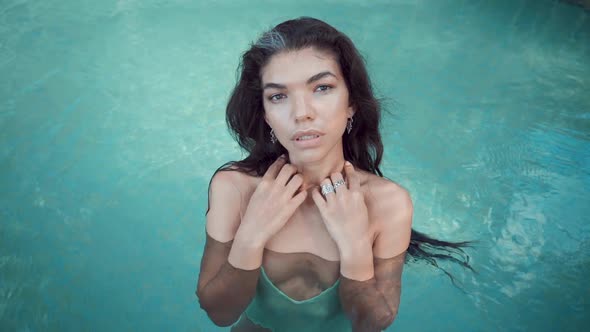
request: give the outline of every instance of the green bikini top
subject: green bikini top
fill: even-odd
[[[276,332],[298,332],[302,331],[311,332],[342,332],[351,331],[351,324],[341,307],[340,299],[338,291],[340,280],[339,278],[332,286],[312,298],[300,301],[292,299],[273,284],[262,267],[255,297],[247,308],[245,313],[252,322]]]

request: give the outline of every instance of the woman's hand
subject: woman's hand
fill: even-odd
[[[296,174],[297,170],[296,167],[286,163],[286,157],[283,155],[276,160],[268,169],[251,197],[238,232],[241,232],[241,236],[250,239],[254,244],[264,246],[268,240],[284,226],[296,209],[300,206],[307,196],[307,191],[302,191],[296,194],[297,190],[301,187],[303,180],[302,175]]]
[[[346,178],[346,183],[337,187],[334,192],[321,195],[321,188],[313,190],[312,197],[320,212],[325,225],[331,236],[337,244],[341,254],[348,254],[354,251],[358,248],[366,248],[367,245],[371,246],[370,239],[368,217],[368,213],[363,194],[360,189],[360,179],[353,166],[347,161],[344,167]],[[341,173],[333,173],[330,177],[322,181],[321,185],[332,184],[337,183],[344,180]]]

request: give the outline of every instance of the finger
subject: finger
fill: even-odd
[[[331,181],[335,188],[336,195],[339,192],[343,192],[347,190],[347,188],[345,184],[344,184],[337,186],[335,185],[339,180],[340,182],[344,181],[342,174],[339,172],[335,172],[337,173],[332,173],[330,177],[331,179]]]
[[[360,181],[358,175],[358,174],[355,170],[353,165],[349,162],[347,161],[344,166],[346,177],[348,184],[348,189],[353,190],[359,190],[360,188]]]
[[[299,174],[295,174],[289,181],[287,185],[286,189],[290,196],[294,196],[293,195],[301,186],[303,182],[303,177]]]
[[[324,195],[326,202],[330,202],[334,199],[335,193],[336,192],[329,192],[331,193],[327,193]],[[325,185],[332,185],[332,180],[331,182],[330,178],[327,178],[323,180],[320,185],[322,186]],[[320,193],[321,191],[321,186],[320,188]]]
[[[263,179],[272,180],[274,180],[281,169],[286,162],[286,155],[283,154],[272,163],[267,170],[263,176]]]
[[[285,186],[291,177],[297,172],[297,168],[291,164],[284,164],[276,178],[276,182],[282,186]]]
[[[283,217],[286,219],[290,218],[298,207],[304,202],[306,197],[307,197],[307,191],[302,191],[293,197],[286,206],[283,210],[285,214]]]

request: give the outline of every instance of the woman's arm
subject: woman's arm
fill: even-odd
[[[286,163],[286,158],[278,158],[268,169],[247,202],[243,201],[246,195],[241,194],[246,191],[247,182],[238,172],[226,171],[217,173],[213,178],[210,189],[210,209],[207,215],[206,229],[208,236],[202,261],[197,290],[200,305],[217,325],[228,326],[237,321],[254,297],[262,263],[264,247],[269,238],[282,228],[297,208],[305,199],[307,191],[296,193],[303,181],[302,177],[296,173],[296,168]],[[241,213],[243,205],[247,206],[243,218]]]
[[[368,269],[376,271],[377,266],[374,267],[373,255],[368,244],[366,249],[357,251],[358,257],[341,257],[341,270],[339,291],[340,299],[343,309],[351,321],[354,332],[378,332],[383,330],[393,322],[394,315],[378,286],[376,273],[369,280],[363,280],[367,273]]]
[[[243,231],[240,222],[241,195],[235,186],[240,180],[236,173],[229,172],[219,172],[213,178],[210,188],[210,208],[207,214],[206,237],[206,242],[201,263],[199,278],[196,293],[201,307],[215,324],[219,326],[228,326],[237,321],[255,295],[264,246],[253,243]]]
[[[405,256],[405,252],[392,258],[386,259],[374,258],[375,273],[375,277],[365,281],[354,280],[341,275],[340,296],[343,307],[348,316],[351,320],[353,327],[353,331],[361,331],[365,332],[380,331],[384,330],[392,324],[397,314],[400,302],[401,290],[401,277]]]
[[[260,268],[249,270],[231,264],[228,257],[233,257],[233,263],[242,264],[253,260],[261,260],[263,249],[253,247],[243,240],[237,238],[227,243],[219,242],[207,235],[207,241],[201,268],[201,272],[196,293],[201,307],[215,324],[219,326],[229,326],[236,322],[247,307],[255,295],[256,287],[260,273]],[[211,266],[218,266],[217,271],[211,271]],[[207,275],[213,276],[208,280]]]
[[[352,321],[353,331],[371,332],[384,330],[393,323],[398,311],[401,293],[401,277],[407,249],[409,245],[413,212],[413,206],[409,194],[404,190],[396,192],[386,196],[394,199],[395,204],[384,205],[373,217],[378,218],[381,226],[377,237],[372,248],[368,244],[360,245],[355,249],[343,250],[351,254],[341,257],[341,282],[339,291],[342,305],[344,310]],[[375,276],[367,280],[366,275],[372,269]]]

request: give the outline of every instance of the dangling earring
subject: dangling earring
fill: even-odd
[[[275,144],[277,140],[276,135],[274,133],[274,129],[271,129],[270,134],[270,139],[272,144]]]
[[[352,129],[353,118],[351,117],[350,117],[347,122],[347,132],[349,135]]]

